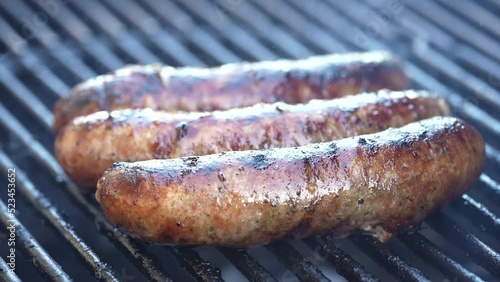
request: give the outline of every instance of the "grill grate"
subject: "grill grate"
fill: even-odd
[[[5,51],[0,60],[0,88],[2,92],[0,110],[0,169],[16,168],[17,192],[26,204],[17,208],[17,243],[24,256],[33,261],[33,270],[17,272],[21,279],[32,281],[45,278],[59,281],[78,280],[93,277],[108,281],[193,279],[204,281],[232,280],[243,277],[253,281],[340,279],[333,271],[350,280],[434,280],[447,278],[468,281],[500,279],[500,243],[494,235],[499,233],[500,157],[498,139],[500,135],[500,76],[500,68],[498,20],[494,15],[500,12],[499,4],[464,0],[459,4],[441,0],[415,3],[390,0],[350,1],[348,5],[335,1],[249,1],[162,1],[158,0],[54,1],[55,8],[44,10],[51,1],[19,1],[14,4],[0,0],[0,49]],[[456,115],[470,122],[481,131],[487,142],[487,163],[485,172],[469,193],[427,219],[422,230],[407,233],[385,245],[364,236],[353,236],[349,239],[308,238],[297,243],[277,243],[249,250],[210,249],[225,256],[230,264],[224,265],[199,248],[149,246],[123,235],[105,220],[92,196],[83,196],[65,174],[53,156],[51,131],[52,119],[50,108],[55,100],[65,94],[72,85],[97,74],[107,72],[129,63],[152,63],[161,61],[174,66],[186,65],[203,66],[246,60],[264,60],[280,58],[300,58],[314,54],[388,48],[408,60],[407,71],[417,87],[435,90],[445,95]],[[7,271],[6,260],[0,261],[0,278],[16,282],[17,277]],[[7,227],[6,197],[0,194],[0,222]],[[35,15],[51,15],[41,24],[32,23]],[[25,25],[36,25],[31,39],[26,37]],[[4,259],[7,252],[1,244],[0,253]],[[24,215],[31,213],[38,218],[32,219]],[[55,237],[45,236],[44,229]],[[56,243],[62,239],[64,247]]]

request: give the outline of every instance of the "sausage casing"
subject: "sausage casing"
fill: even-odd
[[[484,141],[478,132],[470,125],[458,119],[449,117],[436,117],[395,129],[389,129],[379,133],[292,148],[280,148],[265,150],[235,151],[205,156],[146,161],[133,163],[115,163],[99,181],[96,197],[108,219],[135,237],[155,243],[193,245],[219,245],[241,247],[263,244],[276,240],[298,238],[329,232],[336,236],[345,236],[359,229],[372,233],[382,241],[420,222],[426,215],[462,194],[480,175],[485,159]]]
[[[384,88],[396,90],[408,89],[409,82],[402,69],[400,60],[385,52],[370,52],[317,56],[300,60],[282,60],[265,62],[228,64],[215,68],[200,68],[190,67],[176,68],[160,65],[128,66],[111,73],[93,78],[74,87],[67,96],[59,100],[54,106],[54,130],[58,130],[76,116],[81,116],[103,110],[108,111],[127,108],[150,108],[169,111],[205,111],[222,110],[253,105],[260,102],[267,103],[282,101],[290,104],[303,103],[313,99],[328,99],[368,91],[374,91]]]
[[[109,113],[101,112],[78,118],[61,130],[55,142],[55,154],[68,175],[85,189],[94,190],[97,182],[105,170],[118,161],[136,161],[218,153],[224,151],[260,149],[297,146],[327,141],[357,135],[377,132],[392,127],[399,127],[411,122],[435,116],[449,114],[448,106],[443,99],[423,91],[394,92],[382,90],[377,93],[367,93],[331,100],[315,100],[305,104],[290,105],[279,102],[272,104],[262,104],[247,108],[241,108],[225,111],[205,113],[177,113],[157,112],[150,109],[132,110],[122,110]]]

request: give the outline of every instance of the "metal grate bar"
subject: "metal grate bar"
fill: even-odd
[[[496,27],[500,26],[500,21],[496,15],[490,12],[476,3],[472,1],[461,1],[459,5],[455,5],[448,1],[439,0],[440,3],[460,14],[462,16],[474,22],[478,26],[482,29],[486,29],[495,35],[500,37],[500,30]]]
[[[207,49],[208,53],[217,58],[221,62],[230,62],[239,61],[239,57],[223,45],[217,40],[212,37],[209,32],[202,27],[198,27],[197,25],[192,25],[193,29],[190,32],[191,36],[204,43],[204,48]],[[137,17],[134,15],[138,12],[141,14],[147,15],[148,18],[152,19],[153,17],[148,14],[143,8],[137,5],[133,5],[131,1],[127,1],[125,6],[121,3],[116,6],[117,2],[109,1],[115,3],[114,8],[124,16],[126,20],[130,22],[139,28],[141,28],[135,19]],[[129,7],[134,6],[134,10],[130,10],[124,7]],[[155,20],[156,26],[158,26],[157,22]],[[162,8],[164,11],[165,7]]]
[[[493,234],[500,234],[500,219],[494,214],[481,204],[468,195],[462,195],[461,200],[453,201],[450,205],[456,210],[461,213],[468,218],[476,223],[481,225],[481,228]]]
[[[22,83],[9,71],[0,63],[0,81],[28,111],[32,113],[42,124],[47,130],[51,130],[53,122],[52,114],[36,97],[26,86]]]
[[[51,49],[60,44],[60,39],[58,35],[48,28],[45,23],[36,25],[36,30],[31,30],[32,27],[27,27],[23,26],[26,30],[23,32],[28,33],[28,35],[35,38],[47,49]],[[24,18],[28,15],[37,15],[23,2],[17,0],[16,5],[12,5],[9,1],[0,1],[0,7],[5,11],[12,17],[20,20]]]
[[[67,190],[75,201],[82,207],[84,211],[91,215],[107,237],[114,243],[118,245],[122,249],[128,251],[129,256],[146,276],[155,281],[165,281],[169,276],[160,266],[159,260],[152,254],[145,251],[144,247],[139,243],[133,240],[129,239],[122,233],[117,230],[103,217],[101,212],[86,200],[74,183],[69,180],[60,166],[50,153],[37,141],[30,134],[7,110],[0,105],[0,113],[3,118],[0,123],[11,132],[16,135],[43,165],[49,170],[53,177],[65,183]]]
[[[65,238],[68,243],[74,248],[83,260],[90,271],[94,273],[97,278],[107,281],[118,281],[110,267],[105,264],[95,253],[75,232],[70,224],[65,220],[63,218],[55,206],[53,206],[49,199],[44,196],[24,174],[21,169],[17,168],[13,162],[0,150],[0,165],[3,171],[9,168],[16,169],[17,188],[37,211],[42,215],[61,236]],[[4,107],[0,105],[0,112],[3,117],[8,115]]]
[[[492,178],[485,174],[482,174],[480,178],[480,181],[489,187],[492,191],[498,195],[500,195],[500,184],[494,181]]]
[[[28,69],[31,69],[33,66],[32,73],[40,80],[47,81],[47,86],[53,91],[61,91],[65,87],[59,78],[54,74],[44,65],[35,63],[37,59],[24,43],[24,45],[16,45],[10,37],[18,38],[18,42],[22,42],[21,37],[17,33],[4,19],[0,17],[0,28],[1,34],[7,34],[10,36],[1,36],[1,40],[7,45],[10,46],[10,50],[13,50],[17,55],[18,51],[23,55],[19,57],[19,61]]]
[[[0,258],[0,280],[4,281],[17,282],[21,282],[21,281],[18,276],[14,273],[10,271],[10,269],[7,264],[3,258]]]
[[[500,87],[500,78],[498,77],[500,73],[500,64],[489,58],[485,55],[470,47],[466,46],[461,47],[456,49],[455,55],[462,63],[477,69],[481,70],[487,77],[488,83],[497,88]]]
[[[53,281],[71,281],[70,277],[64,272],[58,263],[54,261],[46,251],[30,233],[20,222],[16,217],[11,218],[6,205],[0,200],[0,220],[6,228],[11,225],[10,221],[14,222],[17,246],[21,246],[23,252],[27,254],[27,257],[31,258],[34,265],[43,276],[52,280]],[[0,151],[0,163],[7,163],[10,161],[4,152]]]
[[[70,10],[68,9],[66,5],[62,4],[57,6],[57,12],[51,12],[53,13],[57,13],[56,16],[52,16],[51,20],[56,22],[70,37],[78,42],[78,44],[83,44],[93,35],[93,31]],[[36,6],[35,10],[41,10],[45,9],[44,3],[37,1],[31,1],[31,6]],[[47,14],[51,15],[49,10]],[[46,23],[50,24],[51,22]]]
[[[184,267],[188,272],[191,275],[195,278],[200,281],[213,282],[219,281],[223,281],[221,275],[220,270],[211,266],[208,262],[204,261],[199,255],[198,253],[191,248],[187,247],[178,247],[169,246],[164,247],[175,256],[178,260],[182,267]]]
[[[243,275],[251,281],[262,281],[260,282],[269,281],[276,281],[276,279],[244,249],[222,248],[218,248],[235,266]]]
[[[270,21],[268,17],[252,6],[246,1],[242,1],[238,8],[232,8],[225,5],[218,5],[227,12],[237,17],[263,37],[277,47],[284,53],[295,58],[297,58],[314,55],[313,53],[299,41],[286,32],[280,27]]]
[[[191,42],[196,45],[199,51],[213,58],[219,62],[229,62],[240,61],[239,57],[223,45],[217,40],[211,37],[210,33],[205,29],[200,28],[197,24],[194,23],[192,17],[185,13],[171,2],[159,1],[145,1],[143,4],[148,6],[151,12],[158,16],[161,20],[174,27],[174,28]],[[170,15],[176,15],[174,17]]]
[[[323,52],[335,53],[346,52],[346,48],[344,44],[339,41],[329,33],[318,27],[318,26],[307,19],[301,14],[286,5],[281,5],[280,1],[253,1],[254,4],[258,6],[269,15],[275,15],[278,20],[283,23],[292,22],[294,23],[288,27],[296,31],[297,35],[301,36],[301,38],[309,42],[313,46],[320,49]],[[280,11],[277,14],[276,11]]]
[[[462,227],[453,222],[452,220],[441,213],[435,213],[428,217],[426,221],[436,230],[442,234],[446,238],[461,248],[465,249],[466,253],[470,256],[473,261],[482,266],[492,274],[495,278],[500,278],[500,255],[478,239],[473,235],[469,233]]]
[[[229,40],[233,44],[254,58],[262,60],[268,60],[277,59],[276,55],[259,41],[256,39],[245,29],[228,17],[223,18],[221,13],[219,10],[218,16],[214,16],[214,14],[206,12],[211,10],[216,11],[217,7],[212,4],[208,1],[183,1],[177,3],[187,9],[193,14],[200,18],[218,33],[223,35],[225,39]],[[176,11],[170,11],[178,16],[178,12],[183,12],[175,6]],[[169,5],[175,5],[172,1]]]
[[[121,60],[100,41],[95,39],[93,32],[73,11],[68,8],[68,6],[63,4],[58,6],[57,16],[51,17],[57,24],[60,27],[72,38],[77,42],[79,46],[82,46],[84,50],[110,69],[116,69],[122,65]],[[43,8],[41,1],[32,1],[38,5],[38,7]]]
[[[389,271],[392,275],[396,275],[403,281],[430,281],[421,271],[410,265],[392,251],[383,246],[380,242],[373,238],[368,236],[358,235],[354,235],[350,238],[378,264]]]
[[[434,69],[445,75],[449,78],[460,83],[462,87],[475,94],[475,97],[482,99],[488,103],[488,105],[493,105],[498,108],[500,108],[500,102],[498,98],[500,96],[500,92],[497,91],[490,86],[483,82],[478,78],[467,72],[452,61],[434,50],[429,46],[422,46],[422,48],[414,48],[414,53],[416,56]]]
[[[348,280],[351,281],[357,281],[374,282],[379,280],[365,269],[360,263],[355,260],[347,253],[341,249],[335,244],[333,239],[328,237],[324,238],[319,238],[313,239],[313,237],[309,237],[302,240],[312,249],[314,249],[319,245],[323,254],[331,264],[335,266],[337,272]]]
[[[400,240],[412,249],[416,253],[423,258],[438,270],[447,276],[452,281],[482,281],[479,277],[469,271],[461,265],[447,256],[435,245],[421,234],[417,233],[410,234],[409,233],[399,234],[398,239]]]
[[[276,255],[300,280],[305,281],[330,281],[319,269],[319,268],[306,259],[287,242],[277,242],[266,246],[266,248]]]
[[[486,53],[495,59],[500,60],[500,55],[497,50],[500,50],[500,44],[496,41],[479,30],[468,24],[448,11],[436,4],[426,0],[423,0],[416,3],[409,1],[405,3],[420,14],[441,27],[451,34],[463,41]]]
[[[146,63],[152,63],[161,61],[159,58],[142,45],[138,39],[130,33],[126,31],[126,26],[106,7],[100,1],[76,1],[72,2],[80,12],[81,12],[90,19],[102,30],[115,39],[117,44],[119,44],[120,48],[127,53],[130,57],[139,62]],[[98,55],[97,59],[100,59]]]
[[[80,79],[84,79],[93,76],[92,71],[86,67],[76,54],[61,43],[59,36],[45,25],[37,25],[38,30],[32,32],[32,36],[48,50],[50,55],[56,59],[60,64],[64,66]],[[22,2],[16,3],[16,5],[7,4],[5,1],[0,1],[0,7],[6,10],[9,15],[15,19],[22,19],[28,15],[36,15],[36,12]],[[17,38],[22,38],[16,33],[10,33]],[[9,31],[14,31],[11,27]]]

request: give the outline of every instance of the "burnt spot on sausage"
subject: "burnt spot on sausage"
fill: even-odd
[[[273,162],[269,160],[268,159],[264,154],[259,154],[254,156],[253,155],[251,162],[252,167],[258,170],[264,170],[268,168]]]
[[[189,156],[191,157],[186,157],[182,158],[182,159],[184,163],[185,164],[190,167],[195,167],[198,163],[198,161],[199,157],[197,156]]]
[[[187,134],[188,127],[187,122],[180,122],[176,127],[176,135],[179,140],[185,137]]]

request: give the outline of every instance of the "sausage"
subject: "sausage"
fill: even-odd
[[[314,100],[306,104],[290,105],[280,102],[272,104],[262,104],[247,108],[240,108],[227,111],[204,113],[195,112],[174,114],[165,112],[156,112],[150,109],[134,110],[124,110],[112,112],[100,112],[84,117],[77,118],[60,132],[55,143],[55,153],[60,163],[71,178],[86,190],[94,190],[97,182],[105,170],[117,161],[138,161],[142,160],[171,158],[194,155],[203,155],[236,150],[266,149],[273,147],[288,147],[328,141],[345,137],[375,132],[391,127],[398,127],[411,122],[434,116],[449,114],[448,106],[443,99],[423,91],[390,92],[384,89],[376,93],[367,93],[331,100]]]
[[[328,232],[340,238],[359,230],[370,233],[382,241],[417,224],[427,215],[462,194],[480,176],[485,158],[484,141],[478,132],[466,122],[450,117],[435,117],[394,129],[388,129],[379,133],[302,146],[262,150],[234,151],[204,156],[194,156],[163,160],[153,160],[130,163],[115,163],[98,182],[96,196],[108,220],[133,236],[149,242],[168,244],[246,247],[283,239],[295,239]]]
[[[386,52],[372,52],[316,56],[301,60],[284,60],[250,63],[227,64],[216,68],[201,68],[189,67],[175,68],[158,64],[141,66],[137,65],[128,66],[111,73],[88,80],[74,87],[67,96],[57,101],[54,108],[54,128],[56,132],[72,118],[103,110],[108,111],[127,108],[150,108],[169,111],[205,111],[222,110],[253,105],[260,102],[269,103],[283,101],[290,104],[303,103],[313,99],[328,99],[368,91],[374,91],[384,88],[396,90],[408,89],[409,82],[402,69],[400,60]]]

